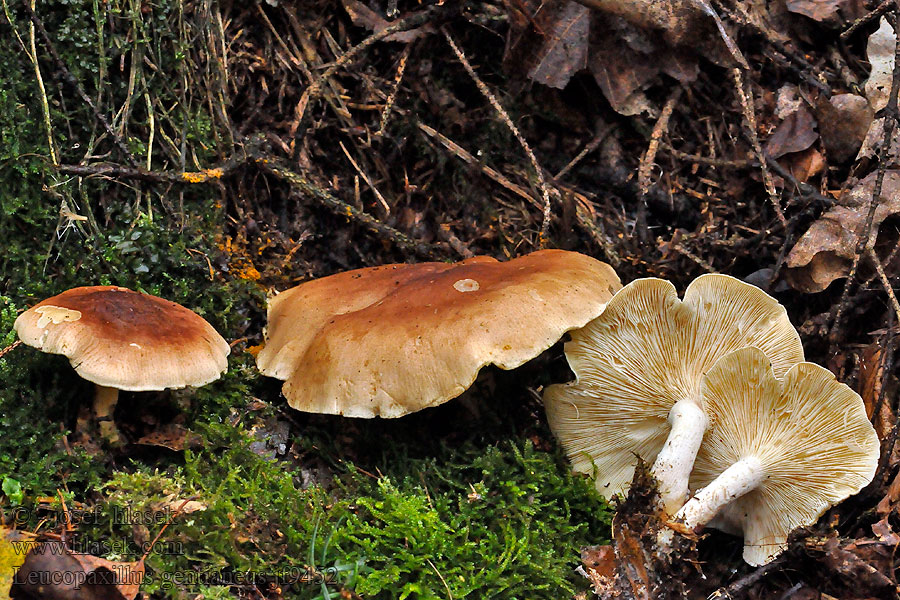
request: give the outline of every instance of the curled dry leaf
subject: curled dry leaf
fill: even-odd
[[[894,30],[883,16],[880,21],[879,29],[874,32],[869,38],[867,46],[867,57],[871,67],[870,75],[864,85],[865,92],[872,108],[877,112],[887,106],[890,94],[894,64],[894,58],[896,42],[896,36]]]
[[[812,147],[802,152],[795,153],[785,157],[789,161],[786,165],[788,169],[796,180],[801,183],[807,182],[808,180],[824,171],[827,166],[825,159],[816,148]]]
[[[202,445],[202,438],[181,425],[172,423],[164,426],[138,439],[134,444],[161,447],[177,452]]]
[[[799,105],[797,109],[789,114],[776,128],[767,141],[765,147],[766,153],[774,158],[778,158],[786,154],[804,151],[811,147],[819,136],[815,129],[817,124],[810,111],[804,105]]]
[[[543,25],[544,40],[537,50],[527,74],[530,79],[553,88],[563,89],[575,73],[587,67],[589,33],[590,29],[590,10],[576,2],[567,1],[550,5],[548,10],[542,11],[536,16],[537,26]]]
[[[886,162],[888,166],[900,166],[900,128],[894,127],[887,153],[881,150],[884,138],[884,116],[873,120],[869,127],[857,156],[857,160],[864,158],[873,159],[877,156],[882,160]]]
[[[833,25],[840,25],[848,21],[852,21],[861,16],[865,13],[865,7],[857,0],[786,0],[786,7],[789,12],[803,15],[818,22]]]
[[[863,348],[859,363],[859,393],[863,400],[867,415],[875,428],[879,440],[883,441],[890,436],[896,419],[891,402],[892,394],[882,392],[883,382],[887,383],[890,388],[894,382],[889,379],[885,382],[884,348],[876,343]]]
[[[786,262],[787,266],[786,279],[791,286],[800,291],[811,293],[824,291],[834,280],[848,276],[854,256],[858,236],[863,235],[869,202],[872,197],[877,173],[873,172],[848,191],[844,193],[836,205],[825,212],[801,237],[788,255]],[[883,221],[890,216],[900,213],[900,170],[892,169],[885,173],[880,201],[875,210],[869,246],[874,247],[878,229]]]
[[[619,15],[622,10],[613,10],[607,14],[601,14],[571,0],[525,0],[507,3],[510,29],[504,60],[507,69],[524,73],[532,80],[557,89],[563,89],[575,74],[588,68],[615,111],[627,116],[654,110],[643,92],[663,72],[681,82],[694,81],[698,72],[696,55],[661,42],[658,31],[640,28]],[[666,2],[652,3],[643,2],[617,3],[634,12],[630,6],[666,5]],[[716,44],[718,39],[710,35],[711,44]],[[702,13],[697,18],[706,19]],[[613,3],[601,2],[605,6]]]
[[[363,27],[377,33],[393,24],[359,0],[343,0],[344,7],[355,25]],[[392,34],[384,38],[384,41],[408,43],[434,32],[434,28],[427,24],[416,28]]]
[[[121,562],[109,561],[92,555],[73,553],[59,542],[43,542],[29,552],[13,581],[11,598],[40,598],[44,600],[133,600],[137,594],[145,572],[143,560],[132,562]]]
[[[842,163],[854,157],[861,146],[874,117],[874,113],[866,99],[861,96],[853,94],[838,94],[827,100],[824,96],[820,97],[815,107],[820,136],[830,158],[837,163]]]
[[[608,589],[615,576],[616,566],[616,560],[615,551],[612,545],[601,545],[581,548],[581,573],[590,580],[595,593],[599,595],[604,590]]]

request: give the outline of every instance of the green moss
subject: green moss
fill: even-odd
[[[147,562],[152,572],[145,590],[176,598],[179,593],[197,593],[196,585],[233,581],[236,573],[252,574],[262,580],[282,574],[281,588],[288,597],[312,598],[322,594],[322,586],[310,574],[319,573],[331,582],[325,587],[332,595],[344,587],[371,598],[425,598],[477,596],[504,598],[557,598],[570,594],[581,584],[572,573],[580,546],[605,540],[609,526],[609,510],[586,479],[570,474],[558,456],[535,450],[528,441],[484,447],[471,446],[428,459],[412,459],[385,466],[385,476],[374,479],[352,467],[329,492],[319,487],[300,489],[298,473],[252,452],[245,434],[226,426],[211,426],[203,433],[224,446],[186,455],[184,466],[161,473],[143,469],[130,473],[116,473],[107,486],[106,515],[152,512],[168,502],[168,510],[189,496],[204,504],[207,509],[176,518],[163,538],[165,547],[184,549],[179,555],[151,555]],[[94,533],[99,535],[133,537],[130,527],[111,525]],[[174,584],[175,573],[194,574],[196,586]],[[309,580],[290,582],[302,573]]]
[[[344,462],[333,421],[311,421],[294,445],[340,470],[337,482],[303,488],[305,462],[273,461],[252,451],[245,407],[255,395],[278,407],[278,386],[260,380],[250,355],[238,351],[229,359],[229,374],[209,386],[181,393],[180,422],[203,437],[204,449],[180,453],[102,452],[93,455],[67,445],[65,437],[91,396],[91,385],[79,380],[66,359],[22,346],[0,360],[0,509],[38,506],[38,498],[63,494],[71,510],[80,505],[91,516],[77,523],[78,536],[108,548],[104,556],[114,559],[137,559],[163,524],[142,514],[174,518],[147,561],[148,575],[142,590],[159,597],[230,597],[240,574],[256,574],[266,583],[279,583],[288,598],[337,597],[343,587],[372,598],[437,597],[560,598],[583,585],[572,572],[580,545],[604,541],[609,526],[607,509],[587,480],[571,475],[559,456],[538,451],[498,415],[477,434],[469,430],[448,449],[435,440],[402,443],[385,439],[377,425],[354,425],[382,476],[374,478]],[[36,301],[78,285],[111,284],[142,290],[184,304],[206,318],[229,340],[258,336],[264,312],[263,290],[227,271],[228,258],[218,244],[225,218],[214,186],[175,187],[62,176],[53,169],[33,63],[16,42],[0,45],[0,238],[0,348],[13,343],[15,316]],[[192,46],[201,36],[177,0],[149,3],[48,0],[37,7],[62,59],[103,113],[125,119],[113,125],[143,165],[150,149],[154,169],[194,168],[215,163],[218,136],[206,97],[189,97],[199,86],[185,78],[210,71]],[[40,62],[51,117],[53,142],[63,163],[78,164],[87,154],[124,162],[88,107],[67,87],[59,86],[57,70],[39,41]],[[0,36],[7,40],[27,39],[28,23],[20,4],[10,3],[11,24],[0,19]],[[518,153],[507,129],[488,119],[480,146]],[[35,511],[17,525],[52,530],[59,513]],[[470,173],[425,143],[416,142],[449,172]],[[206,508],[174,517],[174,510],[189,497]],[[155,108],[155,142],[149,147],[147,97]],[[500,154],[484,157],[491,164],[503,161]],[[464,177],[456,186],[479,187]],[[491,445],[498,435],[511,440]],[[180,163],[182,137],[186,164]]]

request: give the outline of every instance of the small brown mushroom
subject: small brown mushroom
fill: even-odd
[[[119,390],[146,391],[203,385],[219,378],[227,368],[228,344],[204,319],[180,304],[113,285],[75,288],[45,300],[19,315],[14,326],[20,339],[26,344],[48,353],[65,355],[80,376],[96,385],[94,411],[104,435],[112,443],[118,441],[118,433],[112,420]]]
[[[299,410],[358,417],[396,417],[447,401],[463,393],[474,381],[480,369],[489,363],[510,370],[537,356],[561,338],[565,332],[578,328],[600,314],[621,283],[611,267],[585,255],[558,250],[544,250],[503,263],[489,257],[476,257],[456,264],[436,263],[385,266],[346,272],[309,282],[276,295],[270,302],[267,344],[258,356],[258,367],[265,374],[287,380],[283,391],[291,406]]]

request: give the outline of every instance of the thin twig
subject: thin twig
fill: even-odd
[[[323,86],[336,72],[355,58],[373,44],[396,33],[409,30],[426,23],[442,12],[447,12],[443,7],[432,6],[403,19],[398,20],[380,31],[374,33],[358,44],[345,52],[324,71],[321,76],[312,83],[303,93],[298,104],[297,111],[299,125],[298,130],[302,133],[304,124],[308,116],[307,110],[310,103],[316,100],[322,94]]]
[[[419,123],[418,128],[424,133],[436,140],[456,156],[471,166],[480,168],[483,173],[511,192],[537,207],[541,206],[529,192],[494,169],[483,164],[472,154],[452,140],[425,124]]]
[[[539,237],[539,247],[543,248],[546,244],[551,214],[551,195],[541,167],[527,142],[502,106],[486,85],[478,76],[462,51],[456,43],[446,27],[442,27],[441,31],[452,50],[478,88],[491,104],[521,145],[528,157],[535,172],[540,187],[543,203],[543,217]]]
[[[651,182],[651,177],[652,169],[659,146],[662,135],[667,131],[669,121],[675,105],[681,94],[682,89],[677,86],[666,102],[656,123],[653,128],[647,150],[641,158],[638,170],[638,185],[641,196],[645,196],[649,190]]]
[[[143,181],[190,184],[208,183],[222,178],[248,162],[252,162],[265,171],[287,182],[298,192],[302,192],[312,197],[339,215],[356,221],[363,226],[376,233],[389,239],[403,249],[427,258],[435,258],[441,255],[440,247],[413,240],[401,232],[379,221],[370,215],[340,200],[302,175],[288,168],[278,159],[265,154],[261,149],[261,142],[258,138],[247,142],[243,152],[237,154],[218,166],[196,172],[184,173],[169,171],[149,171],[138,168],[130,168],[113,165],[59,165],[58,170],[63,173],[85,176],[100,176],[129,178]]]
[[[888,295],[897,318],[898,323],[900,323],[900,303],[898,301],[889,279],[886,274],[882,264],[873,248],[868,248],[867,253],[869,258],[874,264],[879,278],[885,290]]]
[[[58,164],[59,161],[53,137],[52,125],[48,99],[37,55],[35,35],[35,25],[32,21],[29,28],[29,43],[30,51],[27,53],[33,62],[36,80],[39,88],[42,111],[46,132],[49,151],[53,164]],[[29,9],[33,12],[35,0],[30,0]]]
[[[768,170],[763,151],[757,133],[757,124],[754,109],[752,105],[752,97],[748,98],[743,78],[739,69],[732,69],[735,86],[743,111],[747,126],[747,132],[754,150],[760,163],[760,167],[768,196],[780,222],[786,227],[787,222],[781,207],[778,195],[776,191],[772,177]]]
[[[858,19],[853,23],[844,31],[840,35],[840,39],[845,42],[851,36],[860,28],[888,11],[893,6],[896,4],[896,0],[884,0],[881,4],[871,11]]]
[[[898,113],[898,107],[897,96],[900,89],[900,37],[898,37],[895,46],[894,66],[889,100],[884,112],[883,134],[877,173],[872,195],[869,201],[865,223],[861,234],[857,238],[857,242],[851,267],[843,288],[840,300],[835,310],[829,333],[830,343],[830,354],[835,354],[837,350],[836,346],[845,305],[849,296],[850,289],[856,276],[861,257],[869,245],[876,210],[881,200],[882,188],[888,162],[888,156],[891,150],[890,145]],[[894,24],[895,34],[898,26]]]
[[[384,107],[382,111],[379,128],[374,135],[377,137],[383,135],[397,95],[404,75],[412,47],[412,42],[406,44],[400,57],[398,69],[393,82],[390,94],[389,94]]]
[[[754,168],[759,166],[759,162],[752,160],[731,160],[707,157],[695,154],[691,154],[680,151],[674,148],[663,140],[660,145],[663,149],[673,157],[685,161],[692,162],[709,166],[723,168],[733,168],[737,169],[750,168]]]
[[[369,176],[359,165],[347,150],[343,142],[339,142],[339,145],[346,157],[357,172],[369,186],[381,206],[385,212],[386,215],[390,215],[391,209],[388,203]]]
[[[287,182],[299,191],[311,196],[337,214],[354,220],[370,230],[389,239],[399,247],[405,250],[426,258],[435,259],[439,254],[437,247],[411,239],[405,234],[379,221],[370,215],[340,200],[302,175],[289,169],[278,160],[261,154],[251,153],[251,157],[262,170],[274,176]]]
[[[707,600],[736,600],[741,597],[754,585],[771,573],[782,568],[787,555],[783,554],[774,560],[752,571],[748,574],[733,582],[726,587],[721,587],[708,596]]]
[[[608,126],[604,125],[599,133],[586,145],[584,149],[580,152],[567,164],[557,173],[552,178],[558,180],[565,175],[589,154],[595,150],[608,136],[614,130],[614,126]]]
[[[10,345],[0,350],[0,358],[4,357],[8,353],[15,349],[23,343],[21,340],[17,340]]]
[[[42,22],[37,16],[29,2],[24,2],[24,6],[32,22],[36,28],[62,76],[63,80],[74,88],[81,99],[91,110],[94,116],[114,142],[116,146],[130,166],[137,168],[138,164],[118,135],[113,131],[104,115],[100,112],[74,76],[68,69],[56,50]]]

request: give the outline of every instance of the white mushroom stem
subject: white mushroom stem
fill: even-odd
[[[694,529],[704,526],[726,505],[738,498],[760,486],[767,479],[767,474],[760,460],[754,456],[749,456],[735,463],[729,467],[685,504],[675,516],[676,520],[682,522],[687,528]]]
[[[688,496],[688,479],[708,424],[708,418],[702,407],[695,400],[683,399],[673,405],[667,418],[671,428],[669,435],[652,468],[652,472],[658,481],[662,507],[667,515],[672,515],[683,506]]]
[[[112,444],[119,442],[119,434],[113,419],[113,415],[118,398],[119,392],[117,388],[102,386],[95,383],[95,394],[93,406],[94,414],[99,423],[100,430],[103,437]]]

